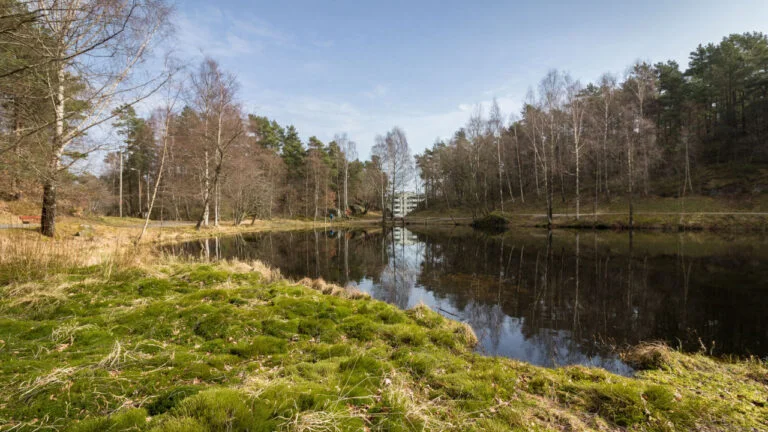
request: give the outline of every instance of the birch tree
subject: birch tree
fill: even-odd
[[[112,109],[119,104],[133,105],[154,92],[164,82],[163,73],[148,78],[132,73],[148,54],[153,42],[165,29],[170,10],[162,0],[35,0],[28,3],[29,10],[33,12],[34,25],[10,29],[5,36],[34,55],[38,62],[13,69],[0,71],[0,76],[8,76],[24,70],[32,70],[37,81],[44,89],[52,115],[28,124],[14,145],[18,145],[24,137],[36,142],[45,161],[39,172],[43,189],[41,231],[45,236],[55,236],[57,189],[60,173],[75,161],[96,148],[95,143],[85,147],[82,140],[88,131],[110,120],[113,116]]]
[[[161,155],[153,188],[151,197],[148,203],[148,209],[142,230],[135,243],[140,243],[142,238],[146,232],[161,182],[170,145],[173,140],[172,134],[173,122],[175,117],[174,112],[176,104],[181,88],[177,86],[174,87],[169,87],[169,93],[166,98],[165,106],[157,110],[153,119],[156,124],[154,130],[158,131],[158,138],[161,148]]]
[[[238,85],[234,75],[222,71],[217,62],[207,57],[202,63],[197,73],[192,75],[191,80],[193,102],[202,118],[201,130],[199,134],[200,141],[203,148],[203,208],[195,228],[200,229],[203,225],[207,226],[212,198],[214,205],[214,225],[219,226],[220,185],[225,159],[232,144],[244,135],[244,127],[239,108],[235,100]],[[212,172],[210,163],[213,158],[213,167]]]
[[[344,214],[349,208],[349,190],[348,186],[349,180],[349,169],[350,161],[357,159],[356,144],[354,141],[350,140],[346,133],[335,134],[334,140],[341,150],[343,177],[343,207],[341,210]]]
[[[557,116],[562,104],[563,90],[563,79],[560,73],[556,70],[550,70],[542,80],[539,85],[539,90],[541,102],[545,112],[546,131],[543,137],[543,141],[549,145],[543,146],[549,150],[548,161],[548,166],[549,172],[544,174],[548,177],[546,185],[548,186],[547,195],[547,212],[548,226],[551,227],[553,222],[554,181],[556,158],[556,148],[559,144],[560,130]]]
[[[583,146],[582,139],[582,131],[587,104],[585,96],[582,93],[583,90],[581,84],[578,80],[574,81],[568,74],[565,78],[566,92],[566,103],[569,116],[573,145],[575,161],[575,194],[576,220],[580,219],[580,154]]]
[[[496,99],[494,97],[490,112],[490,117],[488,122],[489,132],[495,141],[497,161],[498,177],[498,185],[500,205],[501,212],[504,212],[503,174],[504,170],[504,166],[502,156],[502,134],[504,126],[501,111]]]
[[[395,197],[398,190],[403,191],[411,179],[413,168],[413,162],[408,142],[404,131],[400,127],[395,127],[384,135],[376,138],[376,144],[374,148],[375,154],[381,158],[382,164],[387,175],[390,189],[390,211],[394,211]],[[391,213],[393,219],[395,213]]]

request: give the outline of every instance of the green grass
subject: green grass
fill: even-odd
[[[760,360],[720,361],[700,355],[686,355],[658,346],[646,346],[627,353],[627,360],[645,369],[634,378],[619,377],[599,369],[580,367],[545,369],[509,359],[485,357],[472,351],[477,339],[465,325],[451,321],[422,306],[406,311],[344,290],[328,290],[320,284],[287,282],[247,268],[223,264],[213,266],[175,263],[112,273],[108,281],[97,268],[74,268],[36,281],[12,282],[0,289],[0,429],[19,431],[51,430],[222,431],[294,430],[299,431],[363,430],[616,430],[768,430],[768,368]]]

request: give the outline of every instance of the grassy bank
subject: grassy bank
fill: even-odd
[[[50,259],[47,273],[9,272],[10,261],[0,262],[6,278],[0,293],[0,430],[147,430],[151,431],[256,430],[332,431],[343,430],[768,430],[768,370],[761,360],[721,361],[701,355],[685,355],[661,346],[639,346],[624,356],[641,370],[635,378],[620,377],[598,369],[579,367],[545,369],[512,360],[480,356],[472,351],[477,338],[465,325],[446,319],[422,306],[406,312],[353,291],[309,279],[292,283],[259,263],[192,264],[152,258],[153,264],[141,264],[136,258],[143,251],[87,265],[74,259]]]
[[[249,221],[236,226],[230,221],[222,221],[219,227],[210,226],[197,230],[193,222],[183,221],[151,221],[147,231],[142,239],[142,243],[172,242],[225,235],[280,230],[296,230],[322,228],[331,228],[378,224],[381,220],[377,217],[367,217],[363,218],[354,218],[331,221],[325,220],[275,218],[270,220],[256,220],[254,224]],[[65,216],[57,219],[57,228],[56,237],[58,241],[71,239],[76,236],[80,241],[105,243],[110,245],[135,242],[142,230],[144,219],[124,217],[126,218],[98,216],[90,217],[77,217]],[[32,239],[38,239],[38,226],[22,226],[18,220],[13,220],[14,229],[0,230],[0,234],[11,232]]]
[[[768,231],[768,198],[762,194],[741,199],[724,197],[691,196],[683,200],[669,197],[638,197],[635,202],[634,228],[641,230],[666,230],[760,232]],[[625,229],[629,228],[628,203],[624,197],[617,196],[609,200],[599,201],[595,207],[589,197],[581,202],[579,220],[576,216],[575,202],[556,200],[553,209],[553,226],[560,228],[574,228]],[[526,203],[518,202],[507,202],[503,213],[496,209],[490,214],[504,217],[510,226],[527,227],[541,227],[547,225],[545,201],[529,199]],[[411,224],[448,224],[471,225],[473,217],[479,219],[484,217],[483,213],[469,208],[447,208],[438,206],[412,213],[408,218]]]

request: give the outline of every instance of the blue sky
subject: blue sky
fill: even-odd
[[[465,123],[476,104],[488,105],[495,96],[506,115],[518,111],[527,91],[552,67],[562,70],[587,83],[605,72],[620,74],[636,59],[655,61],[674,59],[687,66],[688,53],[700,43],[719,41],[725,34],[768,30],[768,0],[590,1],[549,1],[527,2],[499,1],[268,1],[222,0],[218,1],[182,0],[177,3],[176,38],[177,54],[194,66],[206,54],[218,60],[224,68],[235,73],[241,84],[241,103],[250,112],[296,126],[304,140],[314,134],[327,143],[335,133],[346,132],[357,142],[360,158],[368,158],[375,137],[396,125],[403,127],[415,153],[431,145],[437,137],[447,137]]]

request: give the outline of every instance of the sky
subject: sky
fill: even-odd
[[[336,133],[346,132],[357,143],[360,159],[368,158],[376,136],[398,125],[405,130],[414,155],[432,145],[437,138],[447,138],[464,125],[479,103],[487,109],[495,97],[506,116],[518,114],[526,94],[551,69],[560,69],[587,84],[606,72],[622,75],[635,60],[656,61],[677,60],[685,69],[689,53],[698,45],[721,40],[726,34],[753,31],[768,32],[768,0],[534,1],[316,1],[178,0],[176,4],[175,39],[167,42],[191,69],[208,55],[237,76],[241,86],[239,98],[247,112],[272,118],[283,125],[294,124],[304,141],[314,135],[328,143]]]

